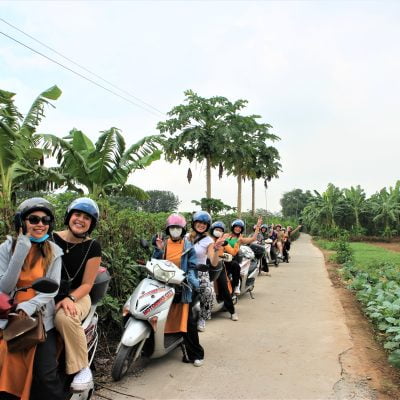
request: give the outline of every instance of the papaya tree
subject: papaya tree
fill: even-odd
[[[163,134],[167,134],[163,143],[166,161],[171,162],[176,161],[180,162],[184,159],[188,159],[190,163],[194,160],[201,162],[205,161],[206,165],[206,197],[211,199],[211,169],[222,165],[225,146],[231,132],[231,127],[229,123],[229,117],[246,106],[247,101],[239,99],[233,103],[226,98],[221,96],[206,98],[200,96],[191,90],[184,91],[186,104],[182,104],[175,107],[168,113],[169,119],[163,122],[158,122],[157,129]],[[191,172],[190,169],[187,174],[190,182]]]
[[[256,179],[258,176],[266,178],[276,176],[281,165],[277,161],[278,153],[276,149],[273,152],[271,147],[268,151],[267,141],[277,141],[279,137],[269,132],[270,125],[256,122],[261,117],[257,115],[244,116],[236,114],[230,116],[229,121],[231,129],[229,137],[225,144],[223,164],[229,175],[234,175],[237,180],[237,212],[240,217],[242,209],[241,197],[242,199],[242,181],[247,178]],[[267,160],[268,153],[273,157]]]

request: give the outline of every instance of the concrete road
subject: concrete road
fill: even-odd
[[[116,400],[123,400],[135,398],[150,399],[347,399],[342,383],[341,354],[353,346],[344,319],[342,306],[336,298],[324,265],[323,254],[312,245],[308,235],[303,234],[292,246],[290,263],[271,268],[271,277],[263,275],[256,280],[254,301],[247,295],[240,299],[237,308],[239,322],[230,321],[228,313],[222,313],[207,322],[206,331],[199,336],[206,353],[204,366],[198,368],[181,362],[181,353],[179,349],[162,359],[151,361],[139,376],[128,376],[119,383],[107,385],[113,392],[103,388],[95,398],[103,396]],[[368,395],[350,396],[357,399],[372,399]]]

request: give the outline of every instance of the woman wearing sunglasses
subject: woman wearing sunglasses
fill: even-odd
[[[65,399],[61,380],[57,373],[56,350],[56,334],[53,321],[55,312],[55,306],[54,299],[56,292],[50,294],[36,293],[32,288],[24,292],[18,292],[16,296],[17,305],[16,312],[19,318],[24,319],[29,317],[39,310],[43,310],[43,319],[47,337],[45,342],[24,351],[13,353],[9,352],[5,341],[0,338],[0,399],[20,399],[24,400],[49,399]],[[54,224],[53,206],[46,200],[42,198],[32,198],[22,202],[18,208],[14,218],[15,226],[18,236],[17,238],[8,237],[6,241],[0,245],[0,292],[12,295],[15,289],[20,287],[29,286],[37,279],[45,276],[60,283],[62,250],[48,239]],[[5,329],[8,320],[0,320],[0,329]],[[39,397],[30,394],[32,388],[32,392],[40,393]]]
[[[65,350],[66,373],[71,376],[71,391],[80,392],[91,388],[93,384],[93,377],[89,366],[87,342],[84,330],[81,323],[88,314],[91,306],[90,293],[97,275],[101,260],[101,245],[89,236],[95,227],[99,218],[99,209],[95,201],[89,198],[78,198],[69,205],[66,212],[64,222],[68,229],[54,233],[54,241],[63,249],[61,286],[56,299],[56,308],[55,325],[64,340]]]

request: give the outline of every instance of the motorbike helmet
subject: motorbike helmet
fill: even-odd
[[[211,217],[209,213],[205,211],[199,211],[193,214],[192,221],[191,225],[194,230],[195,230],[194,225],[195,222],[201,222],[207,225],[206,231],[208,231],[212,222],[212,221]]]
[[[35,211],[42,211],[51,217],[51,221],[49,225],[48,234],[54,229],[54,212],[52,204],[44,198],[36,197],[25,200],[21,203],[17,209],[16,213],[14,217],[14,224],[17,234],[22,226],[24,235],[26,232],[26,227],[25,218],[31,213]]]
[[[260,227],[260,229],[264,229],[262,228],[267,229],[268,229],[268,225],[266,224],[262,224]]]
[[[91,217],[91,224],[87,232],[87,235],[91,233],[95,227],[98,221],[99,217],[99,209],[97,203],[93,200],[89,198],[84,197],[73,200],[67,208],[64,219],[64,224],[68,226],[71,216],[74,211],[81,211],[85,213]]]
[[[237,219],[233,221],[231,225],[231,231],[233,232],[235,227],[237,226],[241,227],[241,232],[239,233],[242,233],[244,229],[245,224],[244,224],[243,220],[239,219]]]
[[[225,232],[226,228],[224,223],[221,221],[216,221],[211,225],[210,230],[212,236],[216,237],[218,236],[214,235],[214,229],[218,228],[221,229],[222,229],[223,232]]]
[[[166,222],[166,226],[165,231],[168,236],[169,234],[169,228],[172,226],[177,226],[181,228],[182,228],[182,232],[181,236],[183,237],[185,235],[186,231],[186,225],[187,223],[185,218],[180,214],[172,214],[167,218]]]

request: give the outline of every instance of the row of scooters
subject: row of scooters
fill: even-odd
[[[160,358],[176,348],[182,343],[182,337],[179,333],[173,334],[165,334],[165,326],[170,308],[173,302],[176,287],[187,285],[185,273],[170,261],[158,259],[150,259],[144,266],[148,276],[142,280],[126,302],[123,308],[123,313],[125,324],[121,340],[118,346],[111,373],[113,380],[118,381],[127,373],[130,368],[140,364],[142,356],[149,358]],[[240,294],[233,296],[234,304],[242,294],[249,293],[252,299],[256,279],[262,270],[262,258],[267,256],[267,261],[274,262],[271,258],[270,249],[271,243],[259,244],[254,243],[247,246],[242,245],[238,254],[238,261],[241,267],[241,275]],[[208,265],[197,265],[198,270],[209,272],[211,281],[216,281],[223,268],[210,269]],[[224,308],[224,303],[213,291],[213,300],[212,313],[220,311]],[[192,305],[195,311],[200,309],[199,300],[195,300]],[[223,261],[231,261],[232,255],[225,253],[223,257]],[[145,247],[149,245],[143,241],[141,246]],[[280,262],[277,256],[275,261]]]

